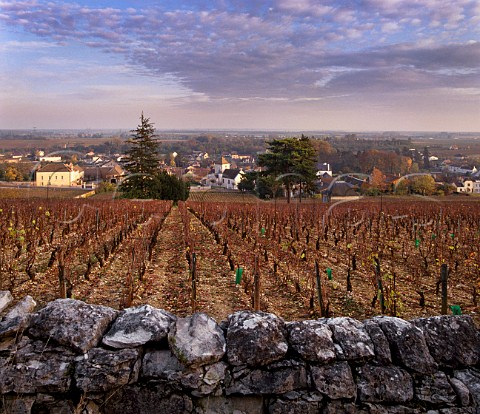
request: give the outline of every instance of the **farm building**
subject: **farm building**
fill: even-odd
[[[125,175],[125,171],[118,164],[114,163],[110,163],[100,166],[89,166],[84,168],[84,180],[90,182],[98,183],[104,181],[102,182],[116,183]]]
[[[73,186],[82,185],[84,174],[83,168],[70,164],[56,163],[52,163],[44,166],[36,171],[36,186]]]

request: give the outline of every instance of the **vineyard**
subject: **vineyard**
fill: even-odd
[[[395,315],[403,318],[461,312],[471,314],[479,324],[478,293],[480,289],[480,204],[474,200],[450,200],[418,198],[344,201],[333,203],[286,203],[253,201],[243,202],[240,196],[230,203],[210,199],[209,195],[198,195],[177,206],[165,201],[0,199],[0,290],[9,289],[17,299],[29,294],[42,304],[60,297],[69,297],[120,309],[147,303],[183,316],[198,311],[205,312],[220,320],[236,310],[248,308],[271,312],[290,320],[344,315],[362,319],[379,314]]]
[[[32,198],[36,199],[55,198],[69,199],[74,198],[80,198],[92,191],[90,190],[65,188],[47,187],[17,187],[12,186],[10,187],[2,187],[0,193],[0,199],[11,199],[15,198],[17,199]]]

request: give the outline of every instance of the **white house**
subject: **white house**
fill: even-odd
[[[222,175],[221,182],[221,186],[227,189],[234,189],[234,190],[238,189],[238,185],[240,182],[244,173],[242,170],[238,169],[225,169]]]
[[[447,171],[457,174],[470,174],[474,175],[478,172],[477,168],[475,166],[471,167],[458,166],[452,165],[448,165],[446,168]]]
[[[223,182],[222,180],[224,172],[225,171],[230,169],[231,165],[224,157],[221,157],[221,161],[215,162],[213,170],[202,180],[207,185],[219,186],[223,186]]]
[[[332,171],[329,163],[321,163],[317,165],[317,167],[318,169],[316,173],[316,176],[320,178],[327,176],[325,175],[332,177]]]
[[[62,157],[60,156],[39,156],[39,161],[42,162],[47,162],[58,163],[62,161]]]
[[[463,182],[463,186],[457,186],[457,192],[462,193],[474,193],[479,194],[480,192],[480,181],[476,180],[477,181],[470,180],[466,180]]]

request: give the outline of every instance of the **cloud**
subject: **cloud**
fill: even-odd
[[[385,93],[429,87],[463,87],[475,77],[480,57],[480,42],[468,43],[465,38],[478,38],[478,24],[472,11],[479,9],[477,0],[461,0],[454,2],[443,0],[364,0],[360,8],[350,1],[326,1],[321,3],[311,0],[270,0],[261,5],[256,1],[236,2],[226,0],[213,2],[212,8],[200,8],[196,2],[179,3],[175,8],[144,6],[124,8],[91,7],[74,3],[33,1],[0,1],[0,21],[9,26],[37,36],[41,40],[23,43],[23,47],[55,45],[59,42],[76,43],[120,57],[128,64],[128,70],[162,79],[169,77],[198,96],[219,97],[230,99],[246,99],[259,98],[271,101],[282,99],[322,99],[326,96],[344,95],[356,91],[381,91]],[[1,52],[15,44],[11,43],[2,46]],[[435,39],[434,43],[428,43],[427,39]],[[441,41],[440,32],[447,40]],[[380,46],[380,37],[386,46]]]
[[[320,4],[316,1],[310,0],[279,0],[277,3],[277,7],[282,10],[288,13],[304,15],[309,15],[317,17],[326,15],[333,11],[333,7]]]
[[[0,52],[4,52],[8,51],[10,53],[17,51],[33,50],[34,51],[41,49],[57,47],[58,45],[45,41],[21,41],[13,40],[11,41],[7,41],[0,44]]]

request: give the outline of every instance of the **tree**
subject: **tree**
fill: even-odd
[[[128,198],[175,200],[187,200],[189,193],[189,185],[176,176],[172,176],[159,169],[159,148],[154,136],[155,130],[153,124],[149,122],[149,118],[145,118],[142,112],[140,119],[141,121],[136,130],[130,131],[135,134],[127,141],[131,147],[126,151],[127,157],[127,162],[126,166],[129,174],[122,182],[120,187],[123,197]]]
[[[414,177],[411,181],[411,188],[414,193],[425,195],[430,195],[434,193],[436,188],[435,181],[433,177],[429,175],[422,175]]]
[[[291,191],[292,187],[295,183],[300,183],[301,187],[303,182],[307,188],[313,185],[316,178],[316,152],[309,138],[302,135],[301,139],[295,138],[275,139],[267,143],[268,147],[266,153],[260,155],[258,163],[260,167],[265,167],[266,171],[264,175],[274,178],[284,185],[287,195],[287,202],[290,202]]]
[[[4,179],[7,181],[21,181],[22,179],[22,177],[21,173],[14,167],[11,166],[7,167],[4,175]]]
[[[394,193],[397,195],[405,195],[409,194],[410,185],[410,181],[408,179],[404,178],[403,177],[394,187]]]
[[[386,180],[385,182],[386,177],[385,176],[381,170],[377,168],[373,168],[370,178],[370,181],[371,187],[376,189],[380,191],[384,191],[386,188]]]
[[[253,192],[255,191],[256,181],[258,177],[258,174],[254,171],[249,171],[244,174],[241,179],[240,183],[238,184],[238,188],[240,191],[249,192]]]
[[[165,200],[173,200],[175,203],[179,200],[186,200],[189,195],[189,184],[181,179],[173,175],[169,175],[166,171],[162,171],[157,173],[155,177],[152,185],[155,197],[154,198]]]
[[[335,148],[328,142],[324,140],[319,139],[315,139],[311,141],[313,146],[317,152],[319,156],[319,161],[324,162],[325,162],[326,157],[336,153],[337,152]]]
[[[149,122],[149,118],[145,118],[142,111],[140,119],[140,123],[135,130],[130,131],[135,134],[127,141],[131,147],[126,151],[127,159],[126,167],[129,173],[126,179],[122,182],[121,189],[124,197],[129,198],[155,198],[154,183],[154,179],[159,171],[158,158],[158,145],[154,136],[155,129],[152,123]]]

